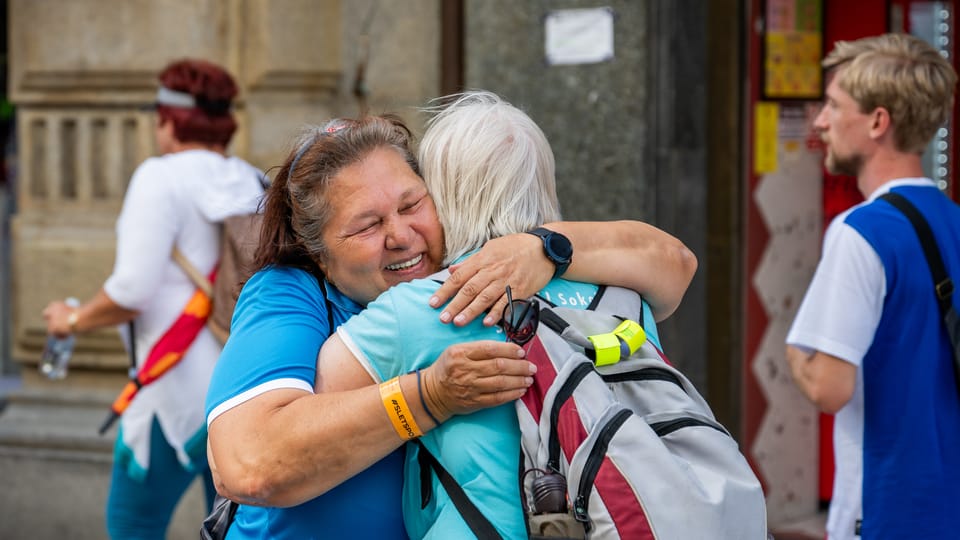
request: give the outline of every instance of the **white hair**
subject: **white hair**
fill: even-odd
[[[560,213],[556,190],[554,156],[545,135],[529,116],[491,92],[473,91],[438,99],[450,103],[424,109],[435,114],[427,123],[427,129],[419,148],[419,159],[424,180],[435,202],[439,218],[444,230],[446,251],[444,264],[448,264],[492,238],[529,230],[546,222],[560,220]]]

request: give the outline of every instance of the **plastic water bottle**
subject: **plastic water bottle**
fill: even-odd
[[[73,352],[75,343],[75,336],[71,334],[62,338],[58,338],[53,335],[48,335],[39,366],[39,371],[48,378],[54,380],[60,380],[66,377],[68,368],[68,364]],[[64,301],[70,308],[78,308],[81,302],[76,298],[70,297]]]

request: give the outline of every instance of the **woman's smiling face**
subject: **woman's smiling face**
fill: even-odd
[[[430,275],[440,269],[444,248],[443,233],[432,198],[428,194],[425,184],[396,150],[380,148],[373,151],[360,161],[343,169],[333,178],[326,194],[333,215],[322,232],[326,253],[319,265],[327,277],[343,293],[364,306],[393,285]]]

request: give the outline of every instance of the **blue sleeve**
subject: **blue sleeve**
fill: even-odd
[[[284,379],[301,381],[312,388],[315,380],[317,357],[320,347],[329,335],[329,326],[327,308],[320,286],[316,278],[304,271],[296,269],[271,267],[256,273],[245,284],[238,299],[233,317],[231,334],[215,367],[206,402],[206,415],[222,403],[263,384]]]

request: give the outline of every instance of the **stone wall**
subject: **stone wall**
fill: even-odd
[[[546,62],[544,21],[550,10],[596,8],[595,3],[578,0],[539,3],[504,0],[466,0],[465,5],[465,87],[492,90],[524,110],[541,126],[551,143],[556,158],[558,187],[564,218],[580,220],[634,219],[647,221],[681,238],[698,256],[705,252],[706,191],[705,30],[706,6],[694,0],[617,0],[603,3],[614,12],[614,57],[606,62],[572,65],[550,65]],[[680,309],[660,326],[666,352],[702,390],[706,388],[706,335],[705,294],[702,269],[687,293]]]

